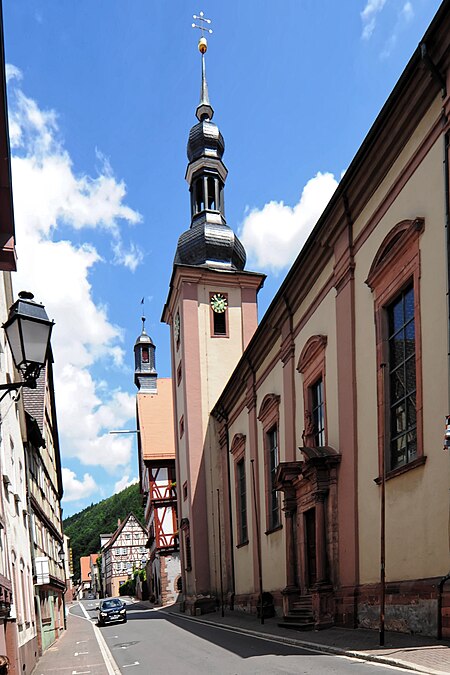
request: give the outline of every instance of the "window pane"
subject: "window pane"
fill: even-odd
[[[414,295],[413,288],[412,288],[405,292],[405,321],[411,320],[414,316]]]
[[[416,434],[416,401],[415,397],[416,383],[415,336],[414,311],[414,288],[410,287],[401,293],[399,297],[387,308],[390,334],[389,339],[389,385],[391,445],[391,469],[406,463],[415,457],[417,451]]]
[[[311,388],[312,404],[312,420],[314,431],[314,441],[317,448],[325,445],[325,429],[324,406],[323,379],[319,379]]]
[[[402,363],[405,359],[404,350],[405,343],[404,338],[404,331],[402,330],[392,337],[390,341],[390,357],[391,369],[393,369]]]
[[[396,436],[406,430],[406,416],[405,403],[403,402],[398,405],[393,406],[391,415],[392,431],[392,436]]]
[[[403,317],[403,304],[401,299],[400,299],[392,305],[392,312],[390,318],[390,333],[391,335],[395,333],[400,329],[404,322]]]
[[[415,397],[408,397],[407,402],[407,423],[408,429],[415,428],[416,426],[416,412]]]
[[[407,393],[411,393],[415,391],[416,387],[416,375],[415,360],[414,356],[407,360],[405,365],[406,375],[406,389]]]
[[[400,368],[395,371],[391,377],[391,403],[395,403],[404,398],[405,394],[404,381],[404,373],[403,368]]]
[[[407,358],[415,353],[415,330],[414,319],[407,324],[405,331],[406,335],[405,344],[405,354]]]
[[[275,488],[275,476],[279,461],[278,438],[277,427],[273,427],[267,434],[267,440],[269,456],[268,466],[269,470],[269,523],[270,528],[276,528],[279,524],[279,501],[278,494]]]

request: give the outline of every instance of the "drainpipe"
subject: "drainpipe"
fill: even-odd
[[[235,587],[235,573],[234,550],[234,542],[232,508],[231,479],[230,456],[230,442],[229,435],[228,416],[226,412],[224,412],[224,417],[226,437],[227,476],[228,486],[228,502],[230,526],[230,542],[231,554],[230,558],[231,566],[231,586],[230,609],[234,611]]]
[[[227,495],[229,514],[229,529],[231,553],[230,557],[231,569],[231,585],[230,610],[234,610],[235,588],[235,573],[234,550],[234,537],[232,504],[231,481],[230,454],[230,445],[228,419],[228,414],[222,407],[216,416],[219,421],[223,421],[225,430],[226,444],[226,458],[227,478],[228,486]]]
[[[448,397],[447,406],[450,406],[450,170],[449,165],[450,143],[450,133],[446,132],[444,139],[444,170],[445,192],[445,218],[446,240],[446,250],[447,254],[446,258],[447,266],[447,283],[448,331]],[[447,412],[448,414],[450,412],[448,407]]]

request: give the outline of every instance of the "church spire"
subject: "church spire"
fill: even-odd
[[[227,174],[227,170],[222,160],[225,146],[223,137],[216,124],[211,121],[215,112],[210,103],[206,75],[205,55],[208,45],[204,33],[212,33],[210,26],[211,20],[204,17],[203,11],[193,17],[199,24],[193,23],[191,27],[200,29],[202,33],[198,46],[202,61],[202,76],[200,100],[196,110],[196,116],[199,121],[191,129],[187,146],[188,164],[186,176],[191,196],[191,228],[180,236],[175,257],[175,264],[202,266],[223,270],[244,270],[246,258],[244,247],[226,222],[224,203],[224,187]]]

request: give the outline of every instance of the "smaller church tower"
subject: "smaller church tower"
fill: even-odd
[[[135,383],[138,389],[136,400],[137,436],[140,488],[143,497],[145,524],[148,537],[145,546],[148,551],[146,558],[146,573],[149,592],[154,601],[162,605],[173,603],[177,597],[180,584],[180,560],[178,532],[175,451],[173,429],[174,425],[172,391],[172,382],[170,378],[158,378],[156,370],[155,355],[156,346],[145,330],[145,317],[142,316],[142,330],[134,345],[135,365]]]
[[[141,333],[138,337],[134,346],[135,362],[135,383],[140,392],[147,393],[157,393],[157,374],[155,366],[155,355],[156,347],[151,338],[145,331],[145,317],[142,315],[142,329]]]

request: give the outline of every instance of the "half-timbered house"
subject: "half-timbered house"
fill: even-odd
[[[103,547],[101,551],[104,572],[105,576],[104,585],[107,597],[114,597],[119,595],[120,586],[130,578],[135,570],[142,569],[145,565],[147,554],[145,546],[147,540],[146,529],[131,512],[122,522],[119,521],[117,530]]]

